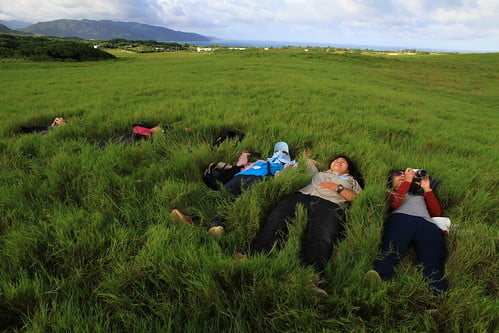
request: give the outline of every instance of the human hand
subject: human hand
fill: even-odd
[[[311,154],[311,148],[307,147],[303,149],[303,156],[306,158],[310,158]]]
[[[61,117],[56,117],[53,121],[50,126],[63,125],[65,124],[65,122],[63,118]]]
[[[427,176],[423,177],[420,183],[421,186],[425,192],[432,191],[430,183],[430,178],[427,174]]]
[[[317,185],[323,188],[328,189],[335,191],[339,190],[338,189],[338,185],[334,183],[330,182],[322,182]]]
[[[412,182],[415,176],[415,171],[411,168],[406,168],[405,172],[404,173],[404,181]]]

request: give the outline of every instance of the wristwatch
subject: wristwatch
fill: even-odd
[[[337,193],[341,193],[344,189],[344,186],[342,184],[338,184],[337,187]]]

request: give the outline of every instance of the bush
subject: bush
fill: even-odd
[[[55,39],[46,37],[28,36],[21,36],[6,34],[0,34],[0,57],[19,58],[23,58],[36,61],[53,60],[93,61],[109,59],[114,59],[114,56],[100,49],[96,49],[91,45],[83,42]]]

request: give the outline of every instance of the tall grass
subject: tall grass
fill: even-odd
[[[251,49],[244,51],[221,50],[210,54],[180,53],[140,55],[116,52],[117,61],[93,63],[36,63],[13,61],[0,63],[0,169],[0,329],[14,331],[297,331],[475,331],[492,331],[497,325],[497,257],[498,75],[497,54],[393,56],[292,49],[272,50]],[[269,155],[275,141],[288,141],[293,156],[303,163],[302,148],[312,145],[314,157],[326,167],[333,154],[346,153],[358,163],[368,186],[349,209],[346,235],[337,245],[324,275],[328,298],[321,298],[309,290],[310,270],[299,265],[300,236],[307,218],[302,210],[294,221],[286,247],[268,256],[255,256],[247,260],[235,260],[234,253],[245,251],[267,213],[280,198],[309,182],[303,166],[256,186],[236,199],[211,191],[200,180],[204,166],[213,161],[233,162],[244,148]],[[445,214],[458,226],[447,237],[448,258],[445,271],[450,290],[441,298],[432,297],[410,252],[392,280],[374,286],[363,278],[376,256],[385,214],[385,180],[388,169],[408,167],[424,168],[444,181],[438,190]],[[153,141],[99,148],[98,141],[129,131],[140,119],[172,126],[170,130],[157,134]],[[16,135],[18,126],[47,124],[56,116],[63,116],[69,123],[44,135]],[[209,146],[219,131],[230,128],[246,132],[243,142],[224,142],[217,150]],[[218,213],[227,216],[227,234],[217,238],[206,233],[208,222]],[[196,226],[177,224],[168,214],[174,207],[201,216]]]

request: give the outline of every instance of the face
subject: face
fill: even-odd
[[[392,181],[393,187],[396,191],[400,186],[401,184],[405,179],[405,175],[404,171],[400,170],[399,170],[392,172]]]
[[[349,173],[349,167],[348,163],[345,158],[340,157],[332,161],[330,165],[330,170],[333,171],[337,172],[339,174],[345,174]]]

